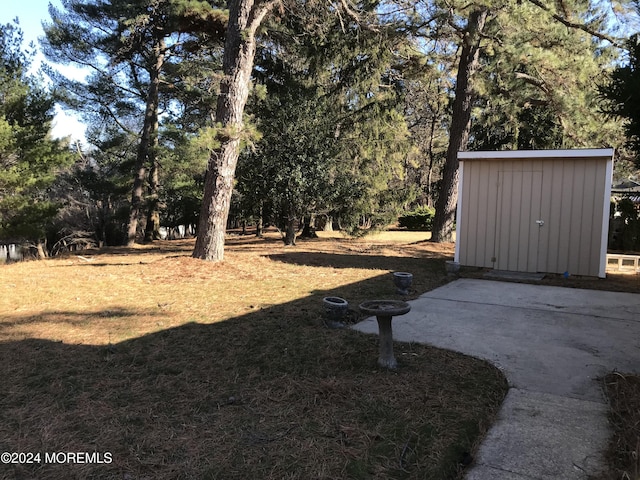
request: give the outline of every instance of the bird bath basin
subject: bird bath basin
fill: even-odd
[[[369,315],[375,315],[378,323],[380,336],[378,364],[383,367],[393,369],[397,367],[397,362],[394,356],[393,349],[393,341],[391,321],[394,316],[404,315],[410,311],[411,307],[407,302],[394,300],[372,300],[361,303],[359,307],[362,313]]]

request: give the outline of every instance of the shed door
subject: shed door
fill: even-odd
[[[494,256],[495,260],[494,267],[499,270],[530,272],[536,272],[540,255],[544,256],[545,252],[540,252],[540,230],[544,225],[545,219],[541,218],[542,190],[542,184],[543,176],[542,171],[500,171],[498,184],[497,215]]]

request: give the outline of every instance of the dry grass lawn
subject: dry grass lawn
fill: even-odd
[[[377,338],[345,329],[329,329],[324,326],[321,299],[331,294],[346,298],[354,308],[364,300],[382,297],[395,298],[391,271],[411,271],[414,275],[414,296],[447,282],[443,261],[453,256],[453,246],[424,243],[425,234],[395,232],[353,240],[335,234],[287,248],[272,234],[263,239],[235,236],[229,238],[225,262],[217,264],[191,259],[192,241],[159,242],[152,246],[104,249],[44,261],[0,265],[0,451],[41,453],[39,463],[0,465],[0,479],[337,479],[456,479],[500,405],[507,388],[503,374],[484,361],[416,344],[397,344],[398,371],[377,368]],[[44,454],[54,452],[108,452],[112,460],[107,463],[46,464]]]

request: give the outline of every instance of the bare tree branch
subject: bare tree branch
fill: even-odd
[[[608,42],[614,46],[622,48],[623,46],[620,40],[616,38],[594,30],[585,24],[573,22],[564,17],[552,12],[550,8],[545,5],[541,0],[527,0],[548,13],[557,21],[570,28],[581,30],[595,37]]]
[[[248,21],[248,29],[251,35],[255,35],[255,33],[262,22],[265,16],[277,5],[281,4],[281,0],[270,0],[256,9],[256,10],[252,12],[253,14],[252,18]]]
[[[360,17],[360,15],[352,9],[351,9],[349,4],[347,0],[340,0],[341,5],[345,12],[357,22],[359,21]]]
[[[530,84],[541,89],[544,93],[549,94],[549,89],[547,86],[545,81],[534,77],[525,73],[521,72],[516,72],[515,75],[516,78],[521,79]]]
[[[362,15],[351,6],[349,0],[340,0],[339,5],[333,4],[336,8],[337,14],[339,18],[343,32],[345,31],[344,23],[342,17],[340,13],[341,10],[345,12],[347,16],[351,18],[354,22],[368,30],[378,32],[379,30],[378,26],[368,22],[363,22]]]

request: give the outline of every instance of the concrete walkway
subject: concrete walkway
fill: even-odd
[[[470,480],[586,479],[602,467],[602,453],[610,437],[605,399],[597,378],[615,369],[624,372],[640,372],[640,294],[595,291],[470,279],[460,279],[428,293],[411,302],[412,312],[393,320],[394,340],[425,343],[461,352],[488,360],[502,370],[509,380],[510,388],[497,420],[488,433],[466,477]],[[377,324],[374,318],[369,318],[354,327],[360,331],[377,334]]]

